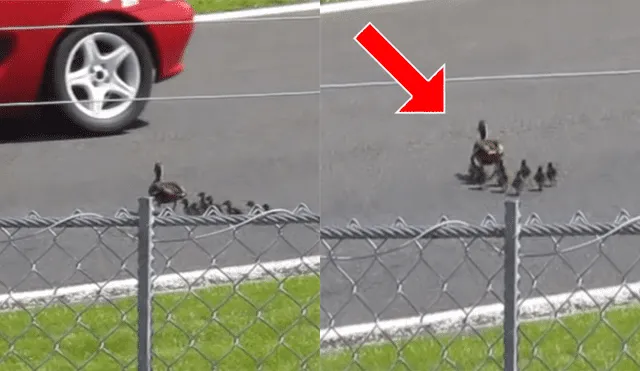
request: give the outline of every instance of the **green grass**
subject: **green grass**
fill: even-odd
[[[188,0],[198,14],[219,12],[240,10],[264,7],[289,5],[308,2],[308,0]]]
[[[235,290],[230,285],[188,293],[156,295],[154,310],[154,370],[166,370],[170,365],[175,370],[186,371],[221,370],[256,370],[258,364],[263,364],[263,370],[283,371],[314,370],[319,368],[319,299],[320,281],[317,276],[286,279],[281,285],[277,282],[248,283],[241,285]],[[88,371],[135,370],[137,343],[136,337],[137,317],[134,299],[124,299],[111,304],[89,307],[77,305],[71,307],[57,306],[41,310],[0,313],[0,366],[0,370],[17,371],[37,369],[43,371],[61,371],[81,369]]]
[[[319,298],[320,280],[314,276],[287,279],[283,282],[246,283],[237,287],[225,286],[188,293],[156,295],[154,307],[154,370],[167,370],[169,366],[179,371],[224,370],[245,371],[257,369],[260,364],[268,371],[324,370],[374,371],[427,370],[500,370],[503,354],[500,328],[483,330],[479,335],[425,337],[402,343],[366,346],[358,350],[355,361],[351,350],[319,356]],[[37,369],[44,371],[61,371],[81,369],[89,371],[134,370],[136,366],[136,311],[134,298],[97,306],[58,306],[45,309],[0,314],[0,365],[0,371],[17,371]],[[581,314],[554,321],[529,322],[521,326],[520,365],[522,370],[636,370],[640,361],[640,307],[625,307],[606,312]]]
[[[606,312],[602,316],[598,313],[581,314],[554,321],[529,322],[523,325],[521,331],[519,366],[521,370],[617,370],[622,371],[639,369],[640,359],[640,307],[627,307]],[[427,338],[417,339],[409,343],[400,343],[398,347],[389,344],[364,347],[358,353],[358,361],[354,362],[351,353],[336,353],[322,359],[322,368],[328,370],[366,370],[370,371],[431,370],[499,370],[503,358],[502,335],[500,329],[492,329],[481,332],[481,336]],[[623,352],[626,343],[626,354]]]

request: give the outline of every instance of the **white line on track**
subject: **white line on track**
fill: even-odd
[[[160,275],[153,280],[153,293],[166,293],[191,290],[226,284],[269,279],[282,279],[294,276],[316,273],[320,271],[320,256],[316,256],[238,266]],[[26,292],[22,292],[0,295],[0,310],[4,311],[19,310],[26,307],[41,306],[60,303],[90,303],[96,301],[110,300],[137,295],[137,278],[130,279],[118,280]]]
[[[445,333],[496,326],[500,326],[504,317],[502,303],[494,304],[404,318],[345,326],[319,330],[322,351],[329,351],[348,346],[374,343],[426,334]],[[154,293],[169,293],[209,287],[216,285],[270,279],[282,279],[298,275],[320,274],[321,256],[311,256],[302,258],[210,270],[205,270],[163,275],[156,278],[153,284]],[[526,321],[547,319],[570,315],[582,312],[638,302],[640,295],[640,283],[629,284],[560,294],[524,300],[520,305],[521,320]],[[68,304],[109,300],[137,295],[137,279],[131,279],[64,287],[56,289],[16,293],[0,295],[0,309],[5,311],[22,309],[26,307],[49,305],[64,302]]]
[[[311,1],[306,3],[275,7],[271,7],[236,11],[202,14],[196,15],[192,21],[162,21],[141,23],[135,22],[126,22],[128,26],[149,25],[171,25],[193,23],[251,22],[284,21],[315,20],[320,20],[320,14],[329,14],[340,13],[354,10],[358,10],[425,1],[433,1],[431,0],[359,0],[355,1],[347,1],[339,3],[333,3],[320,6],[318,2]],[[55,29],[63,28],[67,29],[72,28],[113,27],[117,27],[121,26],[126,23],[106,23],[108,24],[80,25],[81,24],[72,25],[58,25],[22,26],[0,27],[0,31],[34,30]],[[314,11],[318,11],[316,15],[296,16],[283,16],[283,15]]]
[[[328,14],[341,13],[350,11],[368,9],[413,3],[428,1],[434,1],[432,0],[356,0],[354,1],[348,1],[326,4],[320,6],[320,14]]]
[[[300,4],[236,11],[197,15],[195,18],[195,23],[221,22],[255,18],[255,21],[271,21],[292,19],[296,18],[301,19],[311,17],[272,17],[281,15],[317,11],[321,14],[331,14],[390,6],[426,1],[431,0],[358,0],[333,3],[320,5],[318,1]]]
[[[195,23],[223,22],[262,17],[271,17],[263,20],[276,20],[287,19],[288,17],[273,18],[272,15],[273,16],[305,12],[309,12],[320,8],[318,2],[311,2],[309,3],[299,4],[277,7],[273,7],[236,11],[205,14],[195,15]],[[261,19],[257,19],[255,21],[260,21]]]
[[[504,318],[504,307],[502,303],[494,304],[436,313],[420,316],[338,327],[331,329],[321,329],[320,334],[321,348],[324,352],[347,347],[356,347],[363,344],[370,344],[388,341],[390,339],[402,339],[422,335],[451,333],[465,330],[501,326]],[[520,320],[525,321],[551,319],[589,311],[609,309],[617,305],[637,304],[640,296],[640,282],[636,283],[565,293],[523,300],[520,305]]]

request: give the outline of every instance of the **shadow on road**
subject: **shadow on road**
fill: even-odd
[[[2,131],[0,131],[0,144],[13,143],[23,143],[49,141],[57,141],[93,138],[113,136],[126,134],[132,130],[140,129],[148,125],[148,122],[139,120],[127,129],[117,134],[105,135],[107,134],[95,134],[86,132],[79,129],[61,119],[46,119],[38,117],[30,117],[22,119],[10,119],[0,118],[2,125]]]

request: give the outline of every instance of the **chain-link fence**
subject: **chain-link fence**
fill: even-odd
[[[535,214],[522,222],[517,201],[507,201],[503,224],[491,216],[476,224],[444,219],[432,227],[410,226],[401,220],[390,226],[363,226],[354,221],[345,227],[319,226],[319,216],[303,205],[292,211],[254,209],[242,215],[226,215],[213,207],[201,217],[153,211],[150,199],[142,198],[137,212],[122,210],[114,218],[79,212],[67,218],[48,218],[33,214],[25,218],[1,218],[0,225],[5,234],[0,251],[0,307],[0,370],[179,370],[272,370],[329,369],[333,370],[534,369],[638,369],[640,311],[629,305],[638,301],[638,285],[629,282],[640,281],[637,266],[640,255],[629,236],[640,233],[640,224],[625,213],[610,223],[589,223],[581,212],[567,224],[544,224]],[[589,239],[566,244],[565,238]]]
[[[508,200],[503,223],[490,215],[478,224],[444,218],[432,227],[409,226],[401,219],[391,226],[362,226],[355,222],[345,228],[323,226],[322,234],[328,262],[322,266],[322,318],[321,343],[324,364],[328,369],[423,370],[476,370],[637,369],[639,362],[638,335],[640,311],[633,306],[640,297],[640,275],[638,246],[631,236],[640,233],[639,218],[632,218],[624,211],[611,223],[591,223],[580,211],[566,224],[545,224],[535,213],[522,221],[518,201]]]

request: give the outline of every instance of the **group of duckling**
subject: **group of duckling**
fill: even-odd
[[[487,182],[496,177],[497,180],[496,185],[506,193],[511,187],[515,195],[519,196],[526,184],[531,185],[532,180],[537,187],[535,189],[540,192],[547,186],[551,187],[557,185],[557,177],[558,171],[552,162],[548,162],[545,169],[542,165],[538,166],[537,170],[534,174],[528,165],[526,159],[521,160],[519,169],[511,179],[507,171],[502,158],[497,164],[494,172],[491,176],[487,176],[483,166],[472,163],[469,168],[469,172],[468,177],[471,182],[483,189]]]
[[[202,192],[197,193],[198,200],[191,202],[187,197],[187,193],[184,187],[173,181],[163,181],[163,167],[162,163],[158,162],[154,166],[155,177],[148,190],[149,196],[153,198],[155,204],[159,207],[170,204],[174,212],[179,202],[181,203],[185,214],[190,215],[201,215],[211,208],[217,208],[220,212],[232,215],[241,215],[247,213],[252,209],[258,205],[253,201],[247,201],[246,206],[249,210],[243,210],[234,206],[229,199],[220,204],[216,204],[212,196]],[[262,210],[267,211],[271,209],[267,203],[260,205]]]
[[[511,180],[504,164],[504,147],[497,139],[487,139],[487,126],[485,120],[480,120],[478,124],[478,130],[480,138],[474,143],[467,177],[470,182],[478,186],[482,189],[493,177],[497,177],[497,186],[502,188],[503,192],[507,192],[510,186],[514,191],[515,195],[519,196],[526,183],[531,184],[531,181],[535,182],[538,191],[542,191],[545,186],[556,186],[558,172],[553,163],[548,162],[545,170],[544,166],[538,166],[537,170],[532,176],[532,170],[528,165],[526,159],[521,160],[520,167]],[[484,167],[488,165],[493,165],[495,169],[491,176],[487,176]]]
[[[243,210],[234,206],[230,200],[227,200],[220,204],[215,204],[212,196],[202,192],[197,193],[198,199],[190,203],[188,199],[184,198],[180,200],[183,210],[186,215],[203,215],[208,210],[213,207],[224,213],[231,215],[240,215],[249,213],[257,204],[253,201],[250,200],[245,203],[247,209],[243,211]],[[270,210],[270,205],[265,203],[265,204],[258,206],[264,211]]]

